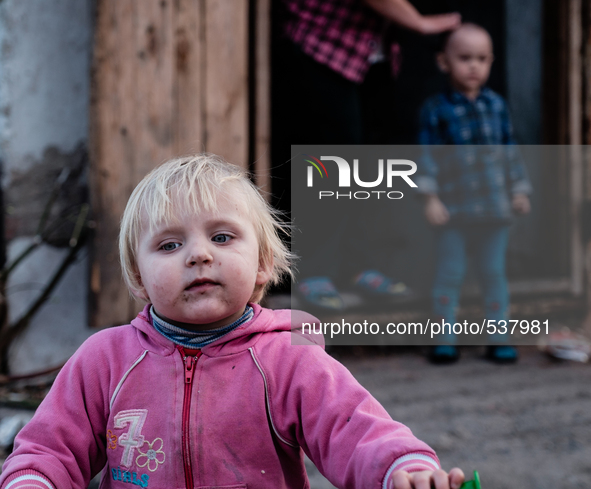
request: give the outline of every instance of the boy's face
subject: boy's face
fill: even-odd
[[[220,197],[217,212],[203,210],[197,214],[176,212],[178,222],[164,223],[150,230],[146,222],[140,237],[137,255],[138,267],[145,297],[152,303],[159,316],[175,322],[185,323],[186,327],[198,330],[214,329],[230,324],[241,316],[256,284],[261,285],[269,280],[272,271],[260,264],[258,242],[253,225],[242,200]]]
[[[460,27],[457,31],[451,34],[444,52],[440,53],[437,58],[438,64],[441,70],[449,75],[451,84],[454,88],[470,98],[475,98],[489,77],[491,65],[493,60],[492,42],[487,32],[481,29]]]

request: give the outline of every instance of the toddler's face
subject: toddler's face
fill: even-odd
[[[197,214],[176,211],[177,222],[163,223],[151,230],[145,221],[140,237],[137,258],[144,295],[154,306],[159,316],[176,322],[185,323],[186,327],[202,330],[218,328],[231,323],[241,316],[256,284],[264,284],[269,280],[271,272],[259,264],[259,247],[253,223],[247,213],[246,206],[241,200],[219,197],[217,212],[203,210]]]
[[[481,88],[488,79],[493,59],[492,44],[490,37],[484,30],[471,28],[460,28],[450,36],[445,52],[439,54],[438,63],[441,70],[449,75],[452,86],[462,93],[471,98],[477,96]]]

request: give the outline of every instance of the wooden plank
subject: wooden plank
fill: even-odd
[[[176,114],[174,136],[174,147],[177,155],[205,152],[204,129],[204,110],[203,106],[204,64],[203,32],[202,17],[203,2],[199,0],[177,0],[175,43],[175,75],[176,79],[175,108]]]
[[[570,188],[571,218],[571,274],[574,294],[579,295],[583,293],[585,262],[584,249],[581,237],[580,218],[580,210],[583,203],[583,186],[584,180],[582,155],[580,146],[582,142],[582,124],[583,120],[582,105],[582,28],[581,15],[582,7],[581,0],[569,0],[569,7],[568,95],[569,109],[568,121],[569,137],[568,144],[573,145],[570,149],[571,154],[569,158],[571,183]]]
[[[550,37],[548,45],[549,50],[555,55],[555,65],[549,74],[552,81],[551,85],[555,92],[549,96],[554,103],[552,108],[556,111],[552,115],[550,123],[553,133],[546,142],[550,144],[569,144],[569,127],[568,123],[569,109],[569,65],[570,47],[569,26],[570,18],[569,11],[570,3],[558,0],[546,3],[552,5],[553,9],[549,13],[549,21],[556,28],[557,38],[556,44]],[[554,13],[556,16],[556,21],[554,21]]]
[[[133,144],[135,149],[133,178],[130,183],[132,187],[152,169],[174,155],[173,138],[175,107],[173,93],[175,88],[174,49],[173,0],[153,1],[135,1],[137,12],[135,34],[136,55],[134,64],[136,77],[136,89],[128,94],[134,98],[134,121],[135,127]]]
[[[232,163],[247,167],[248,145],[248,129],[247,125],[248,93],[247,63],[248,49],[248,2],[232,0],[203,0],[205,13],[205,46],[205,85],[204,89],[206,134],[205,139],[206,150],[220,155]]]
[[[117,2],[110,0],[100,0],[97,5],[97,19],[95,39],[91,112],[90,154],[91,164],[90,181],[92,206],[96,229],[92,249],[90,322],[92,326],[103,326],[117,323],[129,313],[130,299],[122,283],[117,248],[118,224],[132,180],[135,158],[134,135],[136,130],[133,98],[126,95],[135,90],[135,43],[134,20],[136,16],[136,2],[128,0]]]
[[[107,234],[111,240],[108,246],[114,249],[108,254],[117,256],[116,240],[111,239],[118,234],[118,224],[129,195],[139,180],[155,166],[173,155],[173,126],[174,104],[172,97],[174,87],[173,56],[173,25],[172,4],[171,0],[151,1],[124,0],[123,4],[133,6],[126,11],[120,13],[119,22],[124,28],[117,40],[117,46],[130,45],[116,55],[118,59],[115,84],[110,88],[112,93],[119,92],[118,107],[112,105],[104,109],[118,115],[121,126],[119,133],[125,147],[123,152],[114,147],[112,157],[101,162],[108,165],[121,169],[119,178],[114,186],[112,179],[108,179],[113,193],[112,205],[107,216],[103,216],[103,229],[109,226]],[[116,324],[135,316],[139,305],[128,298],[127,291],[120,278],[120,269],[116,261],[108,268],[109,274],[101,280],[109,292],[101,301],[95,317],[100,318],[101,325]],[[116,296],[118,307],[112,307]],[[103,140],[102,145],[109,145],[108,140]]]
[[[248,2],[232,0],[98,0],[94,55],[90,145],[91,165],[91,194],[96,233],[92,248],[91,295],[90,323],[94,326],[107,326],[124,323],[136,315],[139,305],[131,300],[121,278],[117,247],[118,225],[128,197],[139,180],[154,167],[173,156],[204,151],[216,152],[236,164],[247,166],[248,132],[247,110],[248,106]]]
[[[138,313],[139,303],[131,299],[121,277],[117,244],[119,222],[129,195],[139,180],[151,169],[174,154],[173,143],[173,122],[175,113],[173,55],[174,45],[173,4],[171,0],[128,1],[101,0],[97,6],[97,22],[95,40],[95,61],[92,109],[91,154],[93,210],[97,225],[92,255],[91,288],[92,295],[90,321],[92,326],[108,326],[128,321]]]
[[[569,129],[569,144],[576,145],[582,144],[582,78],[582,28],[581,15],[582,7],[581,0],[569,0],[569,51],[568,55],[569,59],[568,65],[569,115],[568,125]]]
[[[584,73],[583,87],[584,91],[584,124],[585,132],[582,144],[591,145],[591,5],[587,2],[583,2],[583,15],[582,15],[584,39],[583,53]],[[591,170],[588,174],[589,183],[586,197],[591,198]]]
[[[583,61],[584,65],[583,78],[584,104],[583,113],[584,121],[583,125],[584,129],[583,142],[586,146],[584,148],[584,158],[586,182],[585,187],[585,195],[587,208],[591,207],[591,153],[590,149],[591,139],[591,7],[588,2],[584,2],[582,6],[583,10],[582,20],[583,24],[582,28],[583,34]],[[591,240],[588,239],[585,245],[586,299],[587,316],[584,322],[584,328],[588,335],[591,335]]]
[[[255,25],[250,27],[255,29],[255,109],[255,115],[254,166],[257,185],[264,191],[269,193],[265,194],[269,199],[271,190],[270,144],[270,28],[271,5],[270,0],[256,0]]]

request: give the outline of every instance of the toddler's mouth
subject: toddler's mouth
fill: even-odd
[[[190,291],[203,291],[218,285],[220,284],[208,278],[204,278],[202,279],[198,279],[194,281],[185,288],[185,290]]]

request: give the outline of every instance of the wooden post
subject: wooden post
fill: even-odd
[[[205,62],[204,70],[205,78],[205,140],[208,151],[226,156],[230,161],[247,166],[247,111],[248,93],[247,76],[248,54],[248,2],[231,0],[205,0],[205,36],[204,40]]]
[[[585,166],[585,186],[584,190],[587,209],[591,209],[591,151],[589,151],[589,145],[591,145],[591,7],[587,1],[582,4],[582,54],[583,58],[582,63],[582,113],[583,117],[582,126],[583,130],[582,139],[582,144],[584,144],[583,158]],[[589,233],[586,233],[587,242],[586,243],[585,263],[586,279],[586,294],[587,316],[584,326],[586,334],[591,337],[591,240],[589,240]],[[591,227],[591,223],[583,223],[587,230]],[[589,211],[584,214],[589,219]]]
[[[257,0],[255,4],[255,58],[254,62],[255,78],[255,95],[254,160],[254,166],[257,178],[257,183],[264,192],[271,192],[270,132],[270,48],[271,42],[270,38],[271,28],[270,22],[271,16],[271,0]]]
[[[587,145],[591,145],[591,6],[588,2],[584,2],[582,6],[582,17],[583,25],[582,29],[583,41],[583,115],[584,119],[583,124],[584,133],[583,138],[583,144]],[[591,167],[587,175],[587,196],[591,199]]]
[[[246,167],[249,143],[247,114],[248,108],[248,2],[240,0],[97,0],[91,112],[91,198],[96,229],[92,250],[90,325],[100,327],[124,323],[136,315],[140,306],[131,299],[121,279],[117,245],[119,221],[130,193],[141,178],[155,166],[174,156],[204,151],[217,153],[229,161]]]

